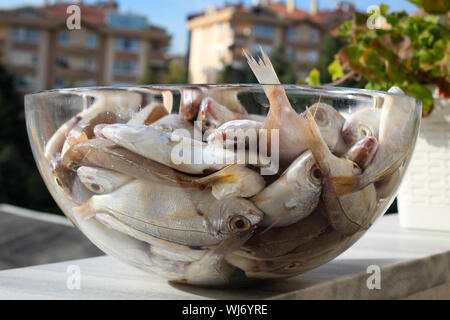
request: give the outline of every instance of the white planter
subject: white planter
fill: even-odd
[[[450,100],[438,95],[437,87],[434,92],[435,101],[434,108],[429,117],[422,119],[420,132],[414,153],[400,188],[398,196],[398,204],[400,223],[401,227],[450,231]]]

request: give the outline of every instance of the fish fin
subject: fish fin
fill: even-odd
[[[267,232],[273,228],[283,217],[281,217],[267,227],[260,233],[258,234],[262,234],[261,235]]]
[[[330,177],[330,179],[334,185],[334,189],[338,197],[339,196],[340,196],[352,193],[360,190],[359,182],[360,176],[333,176],[335,177]]]
[[[329,149],[320,132],[320,130],[310,109],[311,108],[307,108],[306,112],[302,114],[297,117],[298,121],[298,125],[300,130],[303,134],[309,149],[312,153],[316,161],[325,175],[329,170],[329,164],[327,159],[331,156],[331,152]]]
[[[237,177],[235,176],[237,176],[234,172],[239,169],[243,165],[241,164],[231,164],[218,171],[204,177],[196,179],[195,183],[202,185],[208,186],[220,180],[227,180],[225,181],[231,180],[228,182],[232,182],[234,181],[241,176]]]
[[[215,265],[214,263],[214,268],[217,273],[226,285],[227,284],[230,282],[230,278],[229,277],[220,267],[221,266],[225,263],[226,264],[223,257],[221,257],[221,259],[220,257]],[[230,268],[228,265],[228,269]]]
[[[361,190],[370,184],[381,180],[398,169],[404,159],[404,155],[392,163],[389,167],[375,174],[365,174],[354,176],[344,177],[346,176],[338,176],[330,177],[330,180],[334,183],[335,190],[338,196],[348,194],[357,191]]]
[[[83,218],[83,220],[87,220],[95,216],[96,214],[95,209],[94,211],[91,207],[90,201],[87,201],[87,202],[77,207],[74,207],[73,210],[74,212]]]
[[[254,57],[248,54],[247,51],[243,50],[244,56],[245,56],[250,67],[257,79],[260,84],[281,84],[277,76],[272,64],[271,64],[270,60],[261,47],[262,60],[260,57],[257,62]]]
[[[289,213],[287,211],[287,213],[282,215],[278,218],[271,224],[260,233],[261,234],[263,234],[267,232],[271,229],[275,227],[282,219],[286,217]]]

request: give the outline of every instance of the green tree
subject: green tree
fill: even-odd
[[[253,83],[257,82],[255,77],[247,64],[244,68],[236,68],[229,64],[224,65],[219,75],[217,83]]]
[[[161,83],[160,79],[161,79],[160,71],[154,66],[150,64],[149,64],[146,69],[144,73],[143,73],[138,81],[138,84],[146,85],[157,84]]]
[[[174,59],[169,62],[168,68],[168,72],[165,74],[164,79],[164,83],[169,84],[184,84],[188,82],[188,74],[186,65],[182,61],[175,59]]]
[[[0,64],[0,202],[8,203],[39,210],[54,212],[60,212],[46,188],[35,164],[31,151],[26,130],[24,114],[23,96],[16,91],[14,77],[4,66]]]
[[[441,94],[446,97],[450,97],[450,31],[448,21],[448,15],[450,11],[449,1],[414,0],[413,2],[423,7],[424,11],[437,13],[412,16],[403,11],[388,13],[389,6],[385,5],[380,5],[379,27],[370,29],[368,23],[372,15],[355,12],[353,20],[341,24],[337,30],[337,35],[349,43],[340,50],[331,66],[336,79],[345,79],[351,76],[358,75],[367,80],[366,89],[387,90],[393,86],[398,86],[407,94],[422,100],[424,117],[431,112],[433,105],[433,95],[426,85],[433,84],[437,85]]]
[[[270,59],[279,79],[281,83],[287,84],[296,82],[296,68],[292,63],[288,62],[285,56],[283,46],[278,46],[280,47],[276,47],[270,55]],[[220,83],[257,83],[256,79],[246,62],[245,67],[241,68],[236,68],[229,64],[224,65],[224,66],[219,74],[218,81]]]
[[[295,83],[297,79],[296,74],[296,66],[291,63],[287,61],[284,48],[283,46],[277,46],[270,55],[270,59],[275,70],[281,83],[286,84],[291,84]]]
[[[319,56],[317,61],[314,66],[320,73],[320,79],[321,83],[328,83],[332,82],[332,78],[328,70],[328,66],[333,62],[335,58],[335,54],[337,54],[340,49],[346,45],[345,41],[332,36],[330,33],[327,33],[324,38],[319,49]]]

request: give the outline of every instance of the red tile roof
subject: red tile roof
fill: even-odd
[[[269,2],[267,6],[268,9],[282,16],[289,17],[287,18],[301,20],[308,19],[319,24],[328,23],[335,17],[350,19],[352,15],[352,11],[343,11],[342,9],[338,8],[334,10],[320,10],[314,14],[309,11],[301,9],[297,7],[291,12],[289,12],[285,3],[279,2]],[[240,4],[235,5],[226,5],[222,7],[217,7],[216,10],[219,11],[228,7],[234,7],[236,11],[250,13],[254,7],[247,6]],[[201,13],[192,14],[188,16],[188,20],[204,15],[207,12],[205,11]]]
[[[338,15],[342,16],[344,14],[339,9],[333,10],[319,10],[315,14],[297,7],[291,12],[288,11],[286,4],[280,2],[276,3],[271,1],[268,5],[269,8],[278,13],[287,17],[294,19],[308,19],[318,23],[324,23],[328,19],[335,17]]]
[[[296,19],[304,19],[309,17],[310,13],[309,12],[296,7],[294,11],[290,12],[287,10],[287,6],[283,3],[279,3],[269,2],[268,7],[278,13],[291,18]]]

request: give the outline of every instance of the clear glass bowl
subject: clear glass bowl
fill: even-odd
[[[25,96],[27,128],[33,152],[41,174],[54,199],[70,220],[101,250],[129,264],[176,282],[210,286],[245,285],[251,280],[295,276],[330,261],[352,245],[391,204],[410,160],[416,141],[421,115],[421,101],[401,94],[333,87],[248,85],[212,85],[168,86],[157,85],[134,87],[79,88],[45,91]]]

